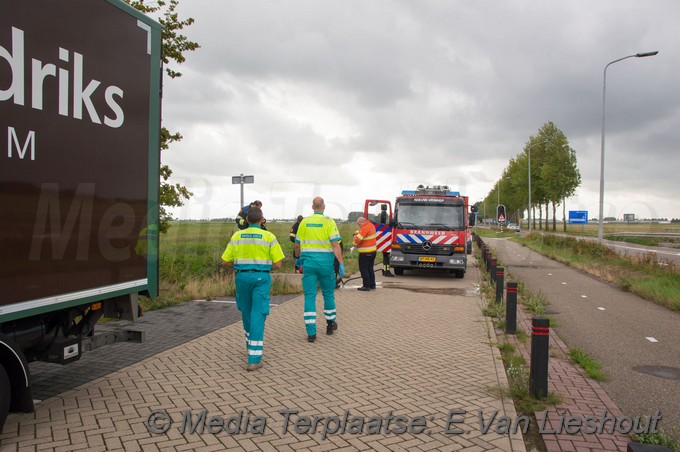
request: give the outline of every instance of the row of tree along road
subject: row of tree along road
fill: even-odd
[[[480,215],[494,217],[497,203],[505,205],[507,216],[506,221],[520,223],[531,199],[531,217],[533,221],[532,227],[538,229],[549,228],[548,216],[552,218],[552,230],[556,230],[556,213],[558,205],[562,205],[562,216],[566,219],[565,199],[573,195],[581,183],[581,176],[577,166],[576,151],[571,147],[565,134],[551,121],[541,127],[536,135],[531,136],[520,153],[511,159],[493,188],[482,202],[477,203],[477,208]],[[529,197],[529,187],[531,187],[531,192]]]

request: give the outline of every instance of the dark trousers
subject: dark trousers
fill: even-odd
[[[360,253],[358,261],[359,267],[363,282],[363,286],[369,288],[376,288],[375,275],[373,268],[376,255],[376,252],[370,253]]]

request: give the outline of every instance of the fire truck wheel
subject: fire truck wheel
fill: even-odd
[[[0,433],[1,433],[6,419],[8,415],[9,411],[11,393],[10,382],[8,376],[3,366],[0,364]]]
[[[463,270],[457,270],[455,273],[456,278],[464,278],[465,274],[465,271]]]
[[[402,268],[397,267],[393,267],[395,275],[400,276],[402,276],[404,273],[404,269]]]

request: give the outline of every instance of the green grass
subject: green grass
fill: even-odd
[[[655,255],[649,254],[642,256],[622,256],[609,248],[596,242],[575,239],[570,237],[565,238],[552,235],[531,234],[517,239],[518,242],[553,259],[598,277],[606,281],[617,285],[622,289],[642,297],[674,311],[680,311],[680,269],[672,263],[658,261]]]
[[[168,232],[160,236],[160,252],[159,265],[160,295],[155,299],[151,300],[143,298],[141,302],[144,310],[158,309],[194,299],[212,299],[217,296],[233,295],[235,291],[232,269],[221,267],[221,257],[232,235],[237,229],[234,222],[192,221],[190,222],[173,222]],[[273,272],[277,273],[294,273],[293,244],[289,239],[289,232],[293,222],[267,223],[267,230],[275,234],[285,254],[282,268]],[[356,224],[340,223],[338,225],[345,247],[343,258],[347,275],[358,271],[357,253],[349,254],[349,247]],[[272,295],[295,293],[296,289],[286,284],[274,282],[272,286]],[[382,259],[380,255],[376,260],[379,264]]]
[[[536,412],[545,410],[549,406],[557,405],[562,401],[559,395],[554,392],[549,392],[545,399],[536,399],[529,394],[529,372],[525,358],[516,349],[514,345],[503,339],[503,343],[497,344],[505,367],[509,386],[507,395],[512,398],[518,411],[523,415],[532,415]],[[487,305],[481,310],[485,316],[492,318],[496,328],[502,331],[505,326],[505,302],[495,303],[495,286],[491,281],[488,273],[481,266],[480,271],[481,278],[480,285],[480,291]],[[517,339],[523,342],[527,340],[527,334],[520,330],[517,334]],[[477,259],[481,260],[480,252],[477,248],[476,253]],[[547,305],[547,301],[542,296],[540,300]]]
[[[677,433],[675,430],[670,433],[661,430],[655,433],[634,434],[632,438],[634,442],[644,444],[664,446],[674,452],[680,452],[680,444]]]
[[[573,361],[583,368],[587,376],[592,379],[599,381],[607,381],[607,377],[601,370],[601,365],[597,361],[584,351],[578,348],[574,348],[569,351],[569,355]]]
[[[536,412],[545,410],[549,406],[553,406],[558,404],[562,401],[559,395],[554,392],[549,392],[546,398],[538,399],[531,396],[529,390],[529,373],[525,358],[517,352],[514,345],[505,342],[499,345],[499,349],[507,372],[509,387],[509,393],[521,415],[531,415]]]

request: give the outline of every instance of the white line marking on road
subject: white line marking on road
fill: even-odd
[[[659,341],[657,340],[653,337],[645,337],[647,340],[653,343],[657,343]]]
[[[563,285],[567,285],[567,283],[565,282],[560,283]]]
[[[548,276],[552,276],[553,274],[552,273],[548,273]]]
[[[581,295],[581,298],[587,298],[587,295]]]
[[[211,302],[216,303],[237,304],[235,300],[211,300]]]
[[[603,307],[598,307],[597,309],[601,311],[605,311],[606,309]]]

